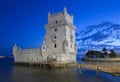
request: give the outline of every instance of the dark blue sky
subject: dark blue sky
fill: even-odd
[[[75,24],[77,28],[77,32],[78,32],[85,27],[92,24],[98,24],[102,22],[109,21],[115,23],[120,23],[120,0],[0,0],[0,55],[10,55],[12,51],[12,48],[15,42],[18,46],[19,46],[23,48],[37,48],[41,46],[43,38],[45,34],[45,30],[44,25],[47,24],[47,16],[49,11],[52,13],[58,12],[63,10],[63,7],[66,6],[68,10],[69,13],[74,15],[74,24]]]

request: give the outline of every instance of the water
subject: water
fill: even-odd
[[[13,60],[11,59],[0,59],[0,82],[120,82],[120,77],[115,77],[109,74],[103,73],[104,72],[99,72],[97,76],[96,73],[94,70],[82,69],[82,74],[78,73],[80,72],[80,69],[78,68],[70,68],[66,70],[64,69],[50,69],[40,68],[32,67],[18,66],[14,66],[13,64]]]

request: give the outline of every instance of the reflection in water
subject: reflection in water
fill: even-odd
[[[80,72],[80,69],[76,68],[70,68],[66,70],[64,69],[53,69],[39,68],[33,67],[17,66],[13,66],[13,63],[6,61],[3,62],[2,60],[2,63],[0,59],[0,82],[120,82],[120,77],[114,77],[111,75],[101,72],[98,73],[98,75],[96,75],[96,72],[92,70],[84,69],[82,69],[82,74],[78,73]],[[4,63],[6,62],[7,62],[8,63]]]
[[[48,69],[40,68],[35,68],[25,67],[15,66],[14,68],[13,77],[15,78],[13,78],[15,82],[39,82],[39,81],[44,82],[120,82],[120,78],[118,77],[114,77],[111,75],[103,73],[104,72],[99,72],[99,73],[97,76],[96,73],[94,70],[82,69],[82,74],[79,73],[79,70],[81,69],[75,68],[71,68],[66,70],[64,69],[55,69],[57,70],[50,69],[52,70]]]
[[[50,70],[42,68],[43,69],[39,68],[36,68],[22,67],[15,66],[14,69],[14,74],[13,72],[14,80],[16,82],[27,82],[25,81],[30,82],[41,82],[39,81],[44,82],[77,82],[75,75],[75,71],[74,70],[76,69],[67,69],[69,70],[62,69],[58,69],[54,70],[52,69]],[[20,78],[22,79],[19,79]]]
[[[13,61],[14,63],[13,58],[0,58],[0,82],[12,82],[11,76],[13,67]]]
[[[120,82],[120,77],[115,77],[109,74],[103,73],[104,72],[99,72],[97,76],[96,73],[97,72],[93,70],[83,69],[82,70],[82,74],[79,74],[79,69],[75,70],[77,71],[76,74],[77,80],[78,80],[82,82]]]

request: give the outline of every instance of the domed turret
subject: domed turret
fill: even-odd
[[[18,48],[15,42],[13,49],[13,52],[12,53],[14,54]]]

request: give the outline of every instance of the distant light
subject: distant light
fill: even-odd
[[[0,56],[0,58],[5,58],[5,56]]]

